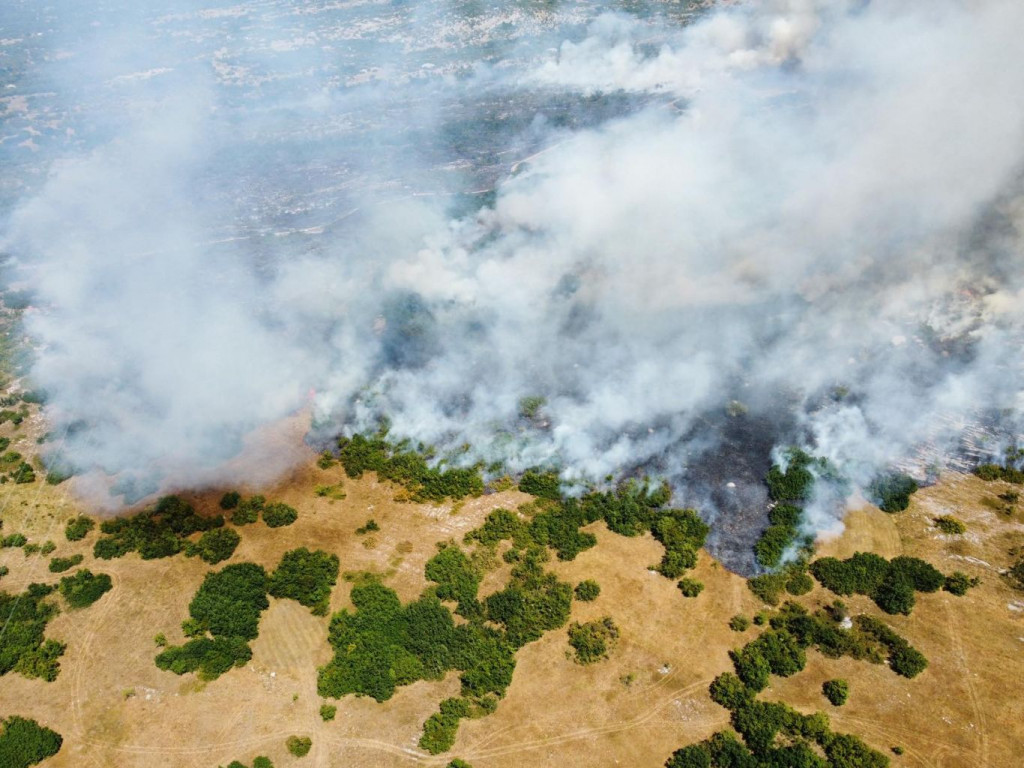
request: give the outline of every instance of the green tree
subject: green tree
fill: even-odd
[[[216,564],[230,558],[240,542],[240,536],[235,530],[228,528],[217,528],[203,533],[195,547],[195,551],[202,560],[210,564]]]
[[[73,575],[61,578],[59,591],[72,609],[80,609],[90,606],[112,588],[112,582],[110,576],[106,574],[93,574],[89,569],[82,569]]]
[[[312,551],[304,547],[285,553],[279,565],[269,579],[269,593],[274,597],[292,599],[313,610],[314,615],[326,615],[331,591],[337,580],[339,569],[339,560],[337,556],[320,550]]]
[[[849,685],[847,681],[842,679],[826,680],[822,686],[823,695],[835,706],[841,706],[846,703],[849,693]]]
[[[585,602],[590,602],[596,599],[599,595],[601,590],[600,585],[596,581],[587,579],[581,582],[574,588],[574,593],[577,600]]]
[[[39,725],[36,721],[12,715],[0,723],[0,766],[7,768],[28,768],[59,752],[62,745],[62,737],[57,732]]]
[[[264,508],[262,514],[264,522],[271,528],[283,527],[294,523],[298,516],[297,511],[289,505],[277,502],[269,504]]]
[[[286,748],[293,756],[300,757],[307,755],[311,748],[312,743],[311,738],[292,735],[286,741]]]

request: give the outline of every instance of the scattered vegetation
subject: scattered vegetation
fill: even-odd
[[[581,582],[574,588],[574,594],[576,599],[583,602],[592,602],[599,596],[601,590],[600,586],[596,581],[587,579]]]
[[[110,576],[106,574],[93,574],[89,569],[81,569],[71,576],[63,577],[60,581],[59,591],[72,609],[80,609],[90,606],[112,588],[112,584]]]
[[[609,616],[602,619],[581,624],[577,622],[572,623],[568,630],[569,644],[575,652],[575,662],[584,665],[594,663],[608,657],[609,650],[619,636],[618,628]]]
[[[944,515],[933,519],[936,525],[942,533],[949,535],[960,535],[965,533],[967,529],[966,525],[962,520],[950,515]]]
[[[185,538],[197,532],[204,532],[224,525],[223,517],[207,518],[197,514],[189,503],[176,496],[168,496],[160,499],[154,507],[133,516],[102,521],[100,528],[104,535],[94,544],[94,555],[102,560],[120,557],[136,550],[143,559],[154,559],[172,556],[182,551],[186,544]]]
[[[59,612],[56,606],[43,600],[54,591],[56,587],[39,584],[30,584],[26,591],[17,596],[0,591],[0,616],[5,617],[5,630],[0,640],[0,676],[14,670],[27,678],[40,678],[49,682],[55,680],[59,671],[59,658],[65,650],[65,645],[54,640],[45,640],[44,634],[47,623]]]
[[[373,518],[367,520],[364,525],[356,529],[356,534],[363,535],[381,530],[379,526]]]
[[[0,547],[5,548],[11,548],[24,547],[27,543],[27,539],[22,533],[14,533],[0,539]]]
[[[83,539],[91,531],[95,528],[95,521],[92,519],[83,515],[69,520],[65,528],[65,535],[68,541],[77,541]]]
[[[829,557],[814,561],[810,567],[812,573],[823,586],[839,595],[863,594],[871,597],[882,610],[891,614],[909,614],[915,603],[915,592],[935,592],[943,586],[946,580],[943,574],[926,562],[917,558],[901,556],[889,561],[876,554],[859,552],[844,561]]]
[[[58,753],[63,743],[62,737],[54,731],[39,725],[36,721],[12,715],[0,723],[0,764],[6,768],[29,768]]]
[[[334,719],[337,712],[337,706],[325,704],[320,707],[319,713],[320,712],[321,719],[326,722]]]

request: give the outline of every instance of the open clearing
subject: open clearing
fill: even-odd
[[[0,488],[4,532],[23,531],[33,542],[56,541],[56,555],[84,554],[86,567],[112,575],[115,588],[88,610],[60,613],[46,633],[69,644],[54,684],[9,674],[0,682],[0,713],[31,717],[63,734],[65,747],[46,766],[165,766],[210,767],[265,754],[278,766],[443,766],[456,755],[481,768],[504,766],[660,766],[673,750],[727,726],[727,711],[711,702],[706,689],[713,676],[731,668],[727,652],[754,637],[755,627],[739,635],[728,629],[728,619],[739,612],[751,616],[762,607],[742,581],[703,554],[692,575],[707,586],[698,598],[684,599],[671,581],[647,570],[663,550],[650,536],[629,539],[610,533],[601,522],[591,527],[599,544],[568,563],[552,561],[550,567],[572,584],[589,577],[601,583],[601,595],[592,603],[574,602],[572,620],[585,621],[611,614],[623,633],[609,660],[584,668],[570,660],[564,628],[520,650],[513,685],[493,716],[463,722],[453,751],[433,758],[416,748],[422,724],[444,697],[458,693],[457,675],[403,687],[385,704],[349,697],[340,701],[334,721],[321,722],[315,668],[328,660],[327,617],[315,617],[294,601],[270,601],[250,663],[207,684],[156,669],[154,637],[159,631],[178,644],[189,601],[210,566],[185,556],[142,562],[135,553],[113,561],[94,561],[90,553],[98,532],[75,544],[64,540],[63,522],[78,511],[63,488],[36,484]],[[898,744],[906,750],[894,766],[994,768],[1018,764],[1024,747],[1024,593],[1011,591],[997,573],[1010,564],[1009,547],[1024,544],[1019,511],[1007,516],[990,501],[1002,488],[968,476],[953,475],[915,495],[909,511],[892,517],[870,507],[850,513],[843,537],[820,544],[819,553],[845,556],[869,548],[889,557],[902,553],[924,557],[945,572],[960,570],[984,580],[963,599],[943,592],[919,596],[912,616],[884,618],[927,656],[931,666],[915,680],[901,679],[886,667],[809,653],[807,669],[790,679],[775,678],[763,697],[783,700],[802,711],[828,711],[836,730],[856,733],[881,751]],[[459,540],[495,507],[513,507],[530,498],[514,490],[441,506],[396,502],[395,489],[372,478],[348,481],[339,466],[321,471],[311,453],[307,462],[265,495],[298,508],[300,517],[291,527],[272,530],[260,523],[238,528],[243,540],[229,563],[250,560],[272,569],[285,551],[301,545],[338,554],[342,571],[375,571],[407,601],[427,586],[422,569],[439,541]],[[54,582],[46,558],[5,548],[0,559],[11,570],[0,586],[13,593],[33,581]],[[836,677],[849,679],[852,694],[846,707],[832,708],[819,693],[823,680]],[[931,523],[933,516],[952,513],[968,523],[965,536],[943,536]],[[314,749],[301,760],[286,753],[283,740],[291,734],[310,735]],[[331,612],[349,605],[350,583],[340,580],[331,597]],[[347,496],[337,500],[315,496],[315,485],[343,483]],[[199,509],[214,514],[219,492],[189,497]],[[818,588],[799,600],[810,607],[832,601],[834,596]],[[879,613],[865,597],[845,600],[856,611]],[[354,530],[373,517],[382,530],[362,537]],[[483,593],[497,588],[504,566],[485,579]]]

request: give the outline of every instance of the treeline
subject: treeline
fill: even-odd
[[[184,645],[167,647],[156,656],[155,663],[160,668],[179,675],[197,671],[201,680],[213,680],[233,668],[242,666],[250,660],[252,654],[249,642],[257,637],[262,613],[269,605],[268,595],[297,600],[318,615],[326,614],[330,592],[337,579],[339,564],[337,557],[319,550],[311,552],[305,547],[285,553],[276,571],[268,575],[262,567],[253,563],[230,564],[219,571],[208,573],[189,606],[189,618],[182,625],[183,632],[189,639]]]
[[[986,481],[994,481],[999,480],[1014,484],[1024,484],[1024,471],[1019,467],[1024,457],[1024,449],[1012,446],[1006,450],[1003,463],[983,463],[973,470],[975,475]]]
[[[359,478],[367,471],[375,471],[379,477],[399,484],[405,487],[415,501],[441,501],[447,498],[458,499],[483,494],[484,487],[479,465],[470,468],[446,467],[444,460],[432,467],[427,460],[433,457],[422,444],[414,451],[407,440],[393,444],[386,439],[386,431],[381,431],[376,435],[368,438],[360,434],[338,440],[339,458],[349,478]]]
[[[830,556],[811,562],[810,571],[824,587],[839,595],[861,594],[871,597],[885,613],[909,615],[915,603],[915,592],[932,593],[944,587],[953,594],[961,594],[978,582],[969,580],[959,572],[947,577],[927,562],[915,557],[899,556],[890,561],[876,554],[859,552],[844,561]]]

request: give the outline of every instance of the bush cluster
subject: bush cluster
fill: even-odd
[[[69,520],[65,528],[65,534],[68,541],[77,541],[83,539],[95,526],[94,520],[83,515]]]
[[[104,536],[98,539],[94,546],[94,554],[97,558],[110,559],[119,557],[136,550],[143,559],[154,559],[172,556],[182,551],[186,545],[185,539],[194,533],[207,531],[225,525],[222,517],[208,518],[197,514],[189,503],[177,496],[168,496],[160,499],[154,507],[133,516],[102,521],[100,528]]]
[[[247,499],[237,502],[232,513],[231,521],[234,525],[239,526],[255,523],[258,519],[266,504],[266,498],[261,495],[255,495]]]
[[[106,574],[93,574],[89,569],[82,569],[71,576],[63,577],[60,581],[59,591],[72,609],[80,609],[90,606],[112,588],[112,582],[110,576]]]
[[[918,490],[918,484],[912,477],[901,473],[892,473],[877,477],[868,488],[868,498],[882,510],[888,513],[895,513],[903,511],[908,508],[910,501],[910,496]]]
[[[6,630],[0,648],[0,676],[13,670],[28,678],[37,677],[51,682],[56,679],[59,669],[59,659],[66,647],[55,640],[46,640],[44,636],[46,625],[58,612],[57,606],[43,600],[54,591],[56,587],[39,584],[30,584],[26,591],[17,596],[0,591],[0,616],[4,617]]]
[[[857,553],[845,560],[829,557],[818,559],[809,566],[814,576],[823,586],[839,595],[863,594],[871,597],[882,610],[891,614],[909,614],[915,603],[915,592],[935,592],[943,586],[946,580],[942,573],[926,562],[918,558],[901,556],[889,561],[875,553]]]
[[[574,594],[576,599],[583,602],[591,602],[599,596],[601,591],[600,585],[596,581],[588,579],[580,582],[574,589]]]
[[[961,520],[951,515],[945,515],[934,518],[934,522],[941,532],[948,535],[960,535],[965,533],[967,529],[966,524]]]
[[[824,682],[822,686],[822,693],[829,702],[835,706],[841,706],[846,703],[849,695],[849,685],[847,681],[842,679],[832,679]]]
[[[270,578],[269,585],[269,594],[277,598],[290,598],[311,609],[314,615],[326,615],[328,611],[328,603],[331,591],[337,580],[339,569],[339,560],[337,556],[320,550],[311,551],[304,547],[285,553],[279,565]]]
[[[62,745],[62,737],[57,732],[39,725],[36,721],[16,716],[11,716],[0,722],[0,764],[6,768],[28,768],[59,752]]]
[[[236,666],[242,666],[252,657],[248,642],[258,636],[258,625],[261,614],[269,605],[267,594],[269,577],[261,566],[251,563],[240,563],[227,566],[220,571],[208,573],[189,606],[190,620],[182,625],[191,639],[181,646],[169,646],[155,657],[158,668],[181,674],[197,671],[202,680],[212,680]],[[212,639],[204,635],[208,632],[213,635]]]
[[[575,622],[568,629],[569,644],[574,650],[576,662],[584,665],[594,663],[608,657],[609,650],[619,637],[619,630],[610,616],[582,624]]]
[[[287,526],[295,522],[298,516],[297,511],[292,507],[284,503],[277,502],[266,505],[262,511],[262,516],[264,521],[268,527],[275,528]]]
[[[240,535],[232,529],[224,527],[206,531],[195,544],[187,543],[185,549],[186,554],[190,556],[196,555],[209,564],[216,564],[230,558],[240,542]]]
[[[286,741],[286,747],[290,754],[296,757],[303,757],[308,754],[313,743],[309,737],[300,737],[292,734]]]

